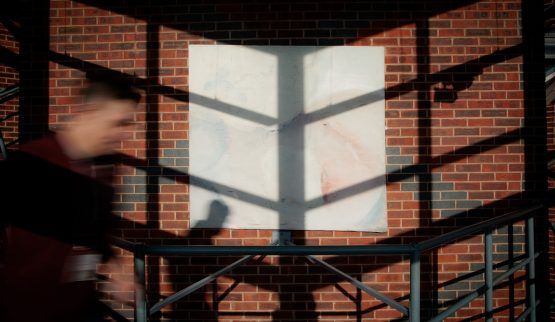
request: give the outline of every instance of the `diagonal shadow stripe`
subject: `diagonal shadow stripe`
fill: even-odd
[[[402,181],[425,171],[424,167],[429,166],[430,170],[436,168],[440,167],[446,163],[450,163],[497,148],[501,145],[509,144],[517,141],[521,139],[521,135],[522,129],[517,129],[501,135],[483,140],[478,142],[473,145],[460,148],[452,152],[431,158],[427,164],[418,164],[404,167],[396,171],[388,173],[386,176],[387,182],[397,182]],[[320,196],[307,201],[306,208],[315,208],[344,199],[377,187],[385,181],[383,176],[378,176],[355,185]],[[446,159],[450,162],[445,162]]]
[[[189,183],[203,189],[210,191],[230,197],[262,207],[279,211],[287,209],[282,204],[272,200],[256,195],[247,192],[241,191],[235,188],[195,176],[189,174]]]
[[[478,75],[486,67],[520,55],[523,45],[516,45],[441,71],[426,77],[435,82],[452,81],[452,73],[463,74],[469,77]],[[55,62],[65,66],[81,70],[100,69],[128,78],[134,82],[136,86],[146,88],[150,85],[147,80],[128,74],[112,70],[100,65],[88,62],[62,54],[50,51],[50,58]],[[343,199],[370,189],[383,182],[383,178],[377,177],[344,189],[307,201],[304,207],[310,209],[322,206],[325,198],[331,202]],[[326,108],[309,114],[304,117],[297,117],[295,122],[312,122],[362,105],[363,98],[372,96],[372,92]],[[222,186],[223,191],[233,190],[235,193],[228,193],[231,198],[237,196],[243,200],[264,207],[272,209],[281,209],[279,205],[274,201],[237,190],[231,187]],[[417,79],[405,83],[386,88],[386,98],[389,99],[412,91],[419,80]],[[387,175],[389,182],[395,182],[409,177],[421,172],[422,165],[413,165]],[[180,100],[187,100],[189,93],[171,87],[155,84],[156,92]],[[470,154],[480,153],[482,151],[476,151],[474,146],[468,146],[457,150],[449,154],[434,159],[431,163],[444,163],[444,158],[457,159],[467,157],[458,155],[463,153]],[[504,140],[516,133],[509,132],[504,135],[479,142],[478,145],[484,145],[501,144],[495,140]],[[240,111],[245,115],[254,116],[252,111],[246,110],[240,107],[227,104],[227,109],[232,107],[236,111]],[[202,183],[207,187],[217,188],[217,184],[198,177],[198,183]],[[209,108],[211,99],[199,96]],[[251,120],[257,122],[262,117],[264,122],[268,121],[267,116],[257,115],[258,120]],[[219,101],[216,110],[226,111]],[[189,175],[176,171],[175,175]],[[485,147],[486,151],[495,147]],[[513,143],[518,137],[509,141]]]
[[[431,85],[446,82],[450,83],[457,82],[457,77],[470,80],[482,73],[485,68],[522,55],[522,44],[518,44],[504,49],[498,50],[492,53],[440,71],[433,74],[426,75],[426,80],[417,78],[385,89],[385,99],[388,100],[395,98],[415,90],[418,83],[425,81]],[[301,125],[307,124],[331,117],[383,99],[382,90],[378,90],[335,104],[331,105],[310,113],[303,115]]]
[[[509,132],[477,142],[475,144],[457,149],[451,152],[431,158],[427,164],[418,164],[407,166],[386,175],[387,182],[399,182],[423,172],[425,167],[428,166],[432,169],[440,167],[446,163],[450,163],[497,148],[497,147],[515,142],[521,139],[523,129],[519,128]],[[229,197],[254,204],[261,207],[276,210],[285,210],[284,206],[279,202],[240,190],[236,188],[221,184],[183,172],[162,166],[161,176],[173,178],[178,182],[186,184],[191,184],[210,191],[215,191]],[[364,192],[383,184],[384,180],[384,176],[378,176],[362,182],[309,200],[302,206],[306,209],[312,209],[350,197]],[[161,173],[156,167],[149,166],[148,161],[121,154],[120,159],[124,165],[132,166],[143,170],[149,173],[155,171],[156,175]]]
[[[21,31],[21,27],[18,26],[12,19],[7,17],[8,16],[0,16],[0,24],[2,24],[19,42],[22,36]]]
[[[277,124],[278,120],[274,118],[246,109],[227,103],[198,94],[190,92],[189,97],[190,103],[194,103],[213,110],[224,113],[229,114],[235,117],[242,118],[257,123],[262,124],[267,126]]]
[[[50,51],[49,55],[49,59],[54,62],[61,65],[72,68],[85,71],[92,70],[100,70],[113,74],[119,78],[129,79],[136,86],[144,90],[150,87],[150,93],[162,95],[181,101],[189,103],[194,98],[195,102],[205,107],[237,117],[243,118],[250,121],[261,124],[268,125],[276,124],[278,120],[262,114],[231,104],[220,101],[194,93],[184,91],[168,86],[157,84],[151,84],[148,80],[129,74],[113,70],[103,66],[75,58],[68,55]]]
[[[457,229],[462,225],[470,224],[469,219],[474,223],[491,218],[491,214],[487,212],[500,207],[506,208],[509,201],[516,200],[522,204],[522,200],[527,200],[531,197],[525,192],[518,192],[484,206],[468,210],[452,216],[434,221],[430,223],[430,227],[424,227],[414,228],[394,236],[391,236],[376,243],[381,245],[404,244],[431,238]],[[241,275],[241,267],[235,272],[238,276],[231,274],[225,275],[234,280],[253,285],[257,285],[260,289],[268,291],[279,292],[280,290],[279,283],[273,284],[265,283],[261,283],[256,275],[246,274]],[[369,262],[360,273],[370,273],[399,262],[403,261],[403,256],[400,255],[396,256],[387,256],[388,260],[375,263]],[[332,284],[346,281],[343,277],[334,275],[334,279],[329,282],[325,282],[313,284],[306,284],[309,292],[313,292]],[[126,226],[141,230],[149,229],[146,224],[119,217],[114,218],[122,223]],[[177,239],[182,241],[184,237],[170,232],[161,230],[157,232],[159,238],[168,240]],[[332,256],[325,259],[330,264],[338,265],[345,264],[345,256]],[[552,204],[546,205],[546,207],[554,206],[555,200],[555,189],[549,191],[551,198]],[[270,263],[258,262],[254,265],[262,267],[277,267]],[[318,266],[312,267],[325,273],[324,269]],[[457,241],[461,242],[476,235],[472,235]],[[534,203],[530,200],[530,204]]]
[[[204,107],[208,108],[237,117],[243,118],[253,122],[265,125],[277,124],[277,119],[231,104],[212,99],[195,93],[191,93],[167,86],[156,84],[149,84],[147,80],[139,77],[110,69],[106,67],[52,51],[50,51],[50,60],[64,66],[80,70],[100,70],[111,72],[115,75],[129,79],[138,87],[144,89],[153,85],[155,93],[167,96],[177,100],[189,103],[190,99],[194,95],[195,100]],[[457,82],[456,77],[462,77],[466,80],[472,79],[482,73],[485,68],[522,55],[522,44],[518,44],[466,62],[426,76],[426,81],[432,85],[442,82]],[[296,124],[300,126],[311,123],[346,112],[382,99],[384,98],[381,90],[361,95],[339,103],[328,106],[314,112],[298,115],[294,120]],[[385,89],[385,99],[389,100],[410,92],[414,91],[417,84],[424,80],[417,78],[407,82],[389,87]]]
[[[17,54],[4,47],[0,46],[0,61],[3,65],[7,65],[15,69],[19,69],[20,67],[20,56]]]
[[[478,2],[478,0],[458,0],[442,1],[435,3],[423,3],[419,1],[409,0],[398,0],[394,1],[385,1],[385,3],[391,2],[395,5],[392,6],[388,16],[384,16],[377,22],[377,26],[372,29],[367,28],[363,29],[354,37],[345,37],[350,42],[392,29],[411,24],[415,21],[437,16],[442,13],[458,9]],[[97,1],[99,0],[75,0],[77,2],[97,8],[102,8],[121,15],[132,17],[139,20],[146,21],[154,14],[151,7],[139,4],[130,7],[125,0]],[[214,30],[209,27],[192,30],[187,22],[181,23],[176,18],[182,14],[174,4],[173,8],[169,7],[169,10],[176,9],[175,17],[170,14],[166,15],[157,15],[156,17],[160,24],[176,30],[181,30],[194,35],[198,35],[224,43],[230,40],[228,36],[222,39],[204,34]],[[203,19],[203,23],[223,22],[232,21],[229,17],[225,16],[226,12],[225,9],[221,10],[214,4],[213,18],[208,18]],[[347,10],[331,11],[330,16],[327,20],[346,20],[343,15]],[[265,20],[281,22],[284,21],[290,23],[290,18],[271,18]],[[272,13],[272,7],[268,5],[267,9],[261,9],[261,13]],[[224,4],[231,4],[236,3],[243,4],[243,1],[228,1]],[[161,1],[160,6],[167,10],[169,5]],[[347,4],[351,1],[345,0],[335,2]],[[377,12],[383,12],[388,9],[378,9]],[[372,13],[372,11],[368,10],[364,13]],[[350,11],[357,11],[357,9],[350,9]],[[336,28],[340,30],[349,28]],[[210,6],[210,2],[204,4]]]
[[[223,195],[262,207],[275,210],[283,209],[283,205],[273,200],[269,199],[225,185],[183,172],[166,167],[162,167],[163,171],[159,172],[159,167],[149,165],[147,161],[121,154],[120,153],[119,158],[122,164],[135,167],[144,171],[148,174],[156,175],[160,175],[165,177],[172,178],[177,182],[185,184],[190,184],[209,191],[213,191]]]

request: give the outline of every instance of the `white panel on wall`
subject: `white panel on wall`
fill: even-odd
[[[382,232],[387,229],[385,173],[384,60],[384,47],[255,46],[207,45],[190,45],[189,50],[190,127],[190,166],[191,182],[190,193],[191,227],[212,228],[373,231]]]

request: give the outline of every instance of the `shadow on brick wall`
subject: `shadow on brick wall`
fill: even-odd
[[[387,174],[386,179],[389,184],[415,177],[420,227],[386,239],[379,243],[409,243],[432,237],[445,232],[542,199],[545,190],[543,173],[538,164],[543,164],[545,147],[544,115],[538,108],[537,86],[539,81],[535,40],[532,35],[535,27],[525,25],[523,43],[508,47],[438,72],[433,72],[430,66],[430,17],[472,4],[478,1],[418,1],[400,0],[376,3],[341,1],[320,4],[329,11],[322,17],[317,13],[302,15],[303,8],[308,11],[315,4],[302,2],[288,3],[276,2],[245,4],[231,0],[222,6],[208,3],[200,5],[172,5],[175,1],[138,1],[130,5],[121,0],[104,1],[78,0],[83,4],[104,9],[147,22],[146,71],[145,79],[113,70],[114,76],[126,78],[146,92],[147,114],[147,160],[140,160],[121,155],[121,162],[145,171],[147,179],[147,225],[123,221],[121,226],[150,231],[159,237],[155,240],[138,240],[151,243],[167,240],[178,241],[177,237],[160,229],[159,205],[160,178],[169,178],[183,184],[218,185],[159,164],[159,101],[164,95],[187,104],[191,93],[159,83],[160,27],[167,26],[223,43],[250,45],[343,45],[408,24],[415,24],[417,57],[415,78],[385,89],[386,99],[391,100],[412,92],[416,93],[418,134],[417,161],[414,165],[403,165]],[[475,78],[491,66],[519,56],[524,57],[525,109],[525,127],[487,139],[439,156],[431,156],[431,109],[434,103],[456,102],[460,93],[471,86]],[[440,220],[432,220],[437,181],[432,171],[441,166],[521,140],[525,141],[525,191],[470,210],[461,212],[442,211]],[[221,294],[212,290],[212,305],[206,301],[206,294],[198,294],[178,308],[185,311],[183,318],[205,321],[218,320],[218,311],[210,311],[240,283],[248,283],[279,294],[281,309],[272,313],[236,312],[238,316],[263,315],[275,321],[290,320],[316,321],[321,312],[316,312],[312,292],[331,285],[340,288],[340,278],[328,274],[318,267],[307,266],[303,260],[284,258],[279,260],[283,268],[257,261],[241,269],[264,268],[268,274],[287,275],[288,269],[300,269],[308,275],[322,275],[322,283],[308,283],[305,289],[295,294],[302,302],[283,291],[292,287],[293,281],[284,278],[282,283],[274,283],[265,276],[245,273],[238,269],[233,276],[235,282]],[[22,85],[29,89],[22,92],[23,124],[20,135],[32,137],[48,126],[48,115],[44,112],[48,104],[48,61],[82,71],[103,70],[108,68],[61,53],[48,50],[48,8],[41,5],[42,10],[33,10],[33,23],[24,24],[36,37],[21,40],[21,73]],[[435,315],[446,303],[439,303],[439,289],[458,282],[462,277],[441,284],[438,278],[438,255],[432,252],[423,265],[423,298],[428,300],[423,317]],[[361,274],[357,267],[368,273],[398,262],[404,258],[385,258],[369,264],[354,257],[334,257],[326,260],[353,275]],[[189,272],[192,258],[168,260],[171,266],[183,268],[171,273],[172,283],[176,291],[199,276]],[[262,123],[266,120],[248,110],[206,98],[207,107]],[[356,312],[325,312],[329,315],[346,314],[360,321],[383,305],[363,309],[361,294],[339,289],[356,304]],[[149,258],[149,302],[159,301],[160,258]],[[193,228],[188,236],[179,238],[179,243],[210,243],[218,231]],[[317,119],[347,112],[357,107],[351,101],[319,110],[312,118]],[[379,180],[374,179],[334,193],[334,198],[345,198],[374,187]],[[260,202],[259,197],[240,191],[237,198],[254,203]],[[311,25],[313,36],[296,35],[296,29],[303,29],[302,23]],[[273,32],[271,27],[280,24],[290,31],[281,35]],[[296,244],[304,244],[305,233],[294,233]],[[530,17],[534,7],[523,9],[523,17]],[[229,18],[235,15],[245,22],[237,25]],[[174,46],[185,46],[185,41],[176,41]],[[320,201],[312,199],[307,205],[314,206]],[[507,232],[508,240],[513,241],[513,233]],[[177,315],[168,315],[168,319],[176,319]],[[272,14],[276,11],[285,10],[282,14]]]

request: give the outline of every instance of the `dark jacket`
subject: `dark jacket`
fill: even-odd
[[[111,183],[111,166],[107,164],[97,164],[92,160],[73,162],[64,153],[54,134],[44,138],[22,145],[19,150],[11,153],[8,160],[0,161],[0,188],[2,203],[0,217],[7,233],[3,247],[3,263],[0,272],[0,309],[5,315],[3,321],[47,321],[76,319],[93,298],[89,285],[85,292],[83,288],[67,285],[62,278],[64,267],[75,245],[102,254],[106,260],[111,254],[107,238],[113,194]]]

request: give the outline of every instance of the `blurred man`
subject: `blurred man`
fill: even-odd
[[[90,82],[83,92],[85,103],[79,112],[65,129],[20,146],[19,150],[11,153],[7,161],[0,162],[0,168],[2,208],[0,212],[3,224],[7,227],[3,264],[0,268],[0,321],[17,322],[65,321],[69,322],[98,321],[95,293],[96,264],[113,258],[107,239],[113,193],[111,185],[112,167],[110,157],[120,146],[125,132],[133,121],[134,111],[140,99],[140,94],[131,87],[121,82],[97,79]]]

